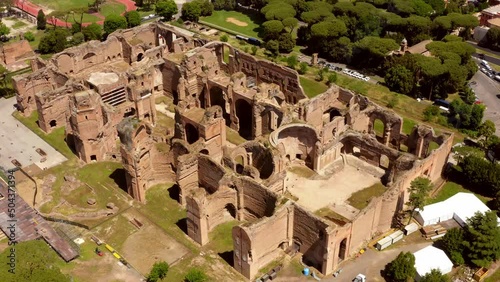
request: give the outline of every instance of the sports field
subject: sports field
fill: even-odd
[[[260,25],[262,21],[257,14],[253,14],[249,15],[239,12],[235,11],[214,11],[211,16],[201,18],[200,22],[205,22],[222,28],[235,33],[245,35],[249,37],[259,38],[259,33],[261,29]]]
[[[58,11],[66,11],[75,10],[88,7],[88,4],[92,2],[92,0],[31,0],[29,1],[33,3],[43,7]]]

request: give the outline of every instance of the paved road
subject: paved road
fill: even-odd
[[[350,261],[344,262],[341,266],[342,271],[338,277],[333,277],[331,276],[322,280],[322,281],[337,282],[351,281],[357,274],[361,273],[366,275],[369,282],[381,282],[385,281],[380,274],[380,271],[384,269],[386,264],[395,259],[400,252],[415,252],[432,244],[430,241],[423,243],[404,245],[400,247],[382,251],[382,252],[375,250],[369,249],[362,255],[358,258]]]
[[[493,57],[486,54],[484,54],[484,60],[488,61],[489,62],[500,66],[500,59],[498,58]],[[483,47],[477,46],[477,43],[471,41],[467,41],[467,43],[478,49],[486,51],[491,53],[495,53],[499,55],[500,57],[500,53],[499,53]],[[478,54],[477,53],[472,55],[475,57],[478,58]]]
[[[14,104],[16,104],[16,97],[6,99],[0,98],[0,166],[7,169],[16,167],[10,162],[14,159],[19,161],[23,168],[34,163],[42,169],[49,168],[59,164],[67,159],[21,123],[11,115],[14,110]],[[46,160],[42,162],[42,156],[36,152],[36,148],[41,148],[47,155]]]
[[[496,135],[500,135],[500,83],[490,78],[481,72],[477,72],[470,81],[476,81],[476,84],[471,86],[471,87],[475,92],[478,97],[487,107],[485,112],[484,119],[492,120],[495,124],[496,128]]]

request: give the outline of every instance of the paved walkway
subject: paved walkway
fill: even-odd
[[[42,169],[50,168],[63,162],[67,159],[34,133],[11,115],[15,111],[14,107],[17,98],[13,97],[9,99],[0,99],[0,167],[7,169],[16,167],[11,161],[15,159],[21,163],[22,167],[26,167],[32,164],[35,164]],[[35,150],[38,148],[42,149],[46,154],[46,160],[43,161],[43,157]]]

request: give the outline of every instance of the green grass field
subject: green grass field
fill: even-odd
[[[123,4],[118,3],[114,2],[108,2],[101,6],[100,10],[100,14],[104,16],[104,17],[108,16],[112,14],[121,14],[125,12],[126,8]]]
[[[386,187],[380,183],[376,183],[376,184],[354,193],[351,196],[348,200],[349,204],[354,207],[360,210],[364,209],[369,203],[373,197],[377,197],[381,195],[386,191]]]
[[[472,193],[471,191],[465,188],[459,184],[452,182],[447,182],[435,196],[427,201],[427,204],[431,204],[439,202],[447,199],[460,192]],[[475,194],[482,202],[487,203],[490,199],[486,197],[476,194]]]
[[[201,18],[200,22],[204,22],[220,27],[229,31],[230,32],[237,34],[245,35],[250,37],[259,38],[259,35],[261,20],[256,16],[244,14],[236,11],[214,11],[211,16]],[[228,18],[232,18],[245,24],[246,22],[246,26],[240,26],[236,24],[227,21]]]
[[[69,11],[75,9],[87,8],[89,3],[94,2],[91,0],[31,0],[33,3],[55,10]]]
[[[102,19],[94,15],[85,13],[83,15],[82,21],[83,23],[88,22],[96,22],[102,20]],[[80,22],[81,16],[81,14],[75,14],[74,17],[71,15],[68,16],[67,21],[71,23]],[[60,17],[58,18],[64,21],[67,19],[64,17]]]
[[[308,78],[302,77],[300,77],[300,83],[306,95],[310,98],[312,98],[324,92],[328,89],[328,86],[321,82],[318,82]]]
[[[41,130],[37,124],[38,116],[38,112],[34,111],[29,117],[24,117],[17,111],[13,113],[13,116],[26,126],[32,131],[44,140],[67,158],[71,159],[76,157],[68,146],[65,140],[65,128],[61,127],[54,130],[51,133],[47,134]]]

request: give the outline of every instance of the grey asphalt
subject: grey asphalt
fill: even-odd
[[[343,263],[341,266],[342,271],[338,277],[331,276],[323,279],[320,281],[338,282],[352,281],[359,273],[363,274],[367,276],[367,281],[374,282],[382,282],[386,280],[382,277],[380,273],[385,267],[385,265],[395,259],[400,252],[409,252],[413,253],[432,244],[429,240],[428,242],[398,246],[382,251],[372,249],[368,249],[364,254],[357,258]]]
[[[484,60],[497,65],[500,65],[500,59],[498,58],[493,57],[486,54],[484,54]],[[467,41],[467,43],[478,49],[486,51],[491,53],[495,53],[499,55],[500,57],[500,53],[496,52],[486,48],[478,46],[477,43],[471,41]],[[478,54],[477,53],[472,55],[475,57],[478,58]]]
[[[480,100],[486,105],[484,119],[488,119],[494,122],[496,127],[496,135],[500,135],[500,83],[490,78],[483,73],[478,71],[471,80],[477,83],[471,86]]]
[[[64,156],[58,152],[24,125],[12,116],[16,102],[15,96],[9,99],[0,98],[0,167],[6,169],[15,168],[12,160],[16,159],[24,167],[35,164],[42,169],[46,169],[57,165],[67,160]],[[36,152],[37,147],[41,149],[47,154],[46,160],[42,160],[42,156]]]

